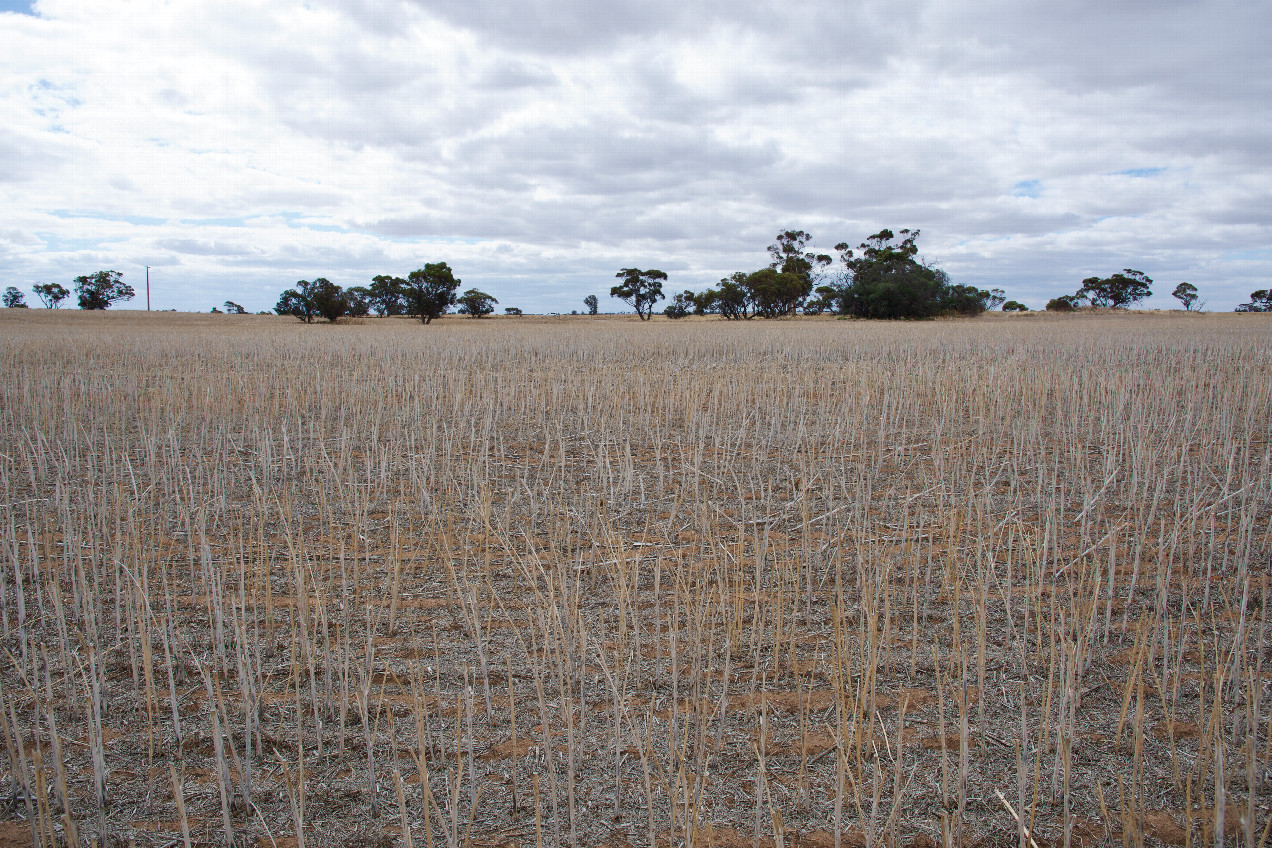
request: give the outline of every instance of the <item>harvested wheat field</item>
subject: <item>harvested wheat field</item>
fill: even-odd
[[[0,317],[0,491],[4,845],[525,846],[1262,845],[1272,819],[1272,633],[1268,633],[1272,495],[1272,324],[1257,315],[1031,315],[901,324],[826,320],[637,322],[626,318],[375,320],[329,327],[267,317],[5,312]]]

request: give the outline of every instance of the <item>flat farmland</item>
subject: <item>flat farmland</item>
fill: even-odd
[[[1257,315],[1105,314],[1003,316],[909,324],[827,320],[638,322],[626,317],[370,320],[328,327],[273,317],[7,310],[0,312],[1,825],[5,845],[552,846],[1263,845],[1272,801],[1272,633],[1268,633],[1272,495],[1272,323]]]

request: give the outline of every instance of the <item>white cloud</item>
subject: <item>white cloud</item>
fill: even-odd
[[[1092,0],[824,4],[723,3],[448,0],[229,0],[214,4],[38,0],[34,15],[0,14],[0,206],[0,256],[19,287],[108,267],[165,280],[161,305],[202,310],[227,298],[264,309],[295,279],[324,276],[348,285],[445,259],[463,279],[529,311],[569,310],[588,293],[605,293],[617,268],[636,264],[670,271],[672,288],[697,287],[765,261],[764,248],[781,228],[806,228],[824,250],[840,240],[856,243],[883,226],[923,228],[922,250],[960,281],[999,286],[1034,306],[1076,287],[1083,276],[1135,266],[1159,281],[1161,307],[1177,280],[1194,281],[1214,308],[1230,308],[1271,277],[1272,64],[1261,38],[1272,26],[1272,9],[1257,0],[1097,3]]]

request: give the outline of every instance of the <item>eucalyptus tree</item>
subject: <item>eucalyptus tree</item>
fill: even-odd
[[[652,311],[656,302],[664,298],[662,284],[669,278],[666,273],[658,269],[644,270],[636,268],[627,268],[620,271],[615,275],[623,282],[612,287],[610,292],[611,296],[619,299],[635,308],[640,320],[647,321],[652,317]]]
[[[407,309],[410,314],[418,315],[424,324],[429,324],[447,312],[457,301],[456,291],[461,281],[455,278],[452,269],[444,262],[427,264],[422,268],[411,272],[408,276],[402,290]]]
[[[74,281],[79,308],[83,310],[106,310],[114,303],[132,299],[135,293],[132,287],[123,281],[121,272],[110,270],[76,277]]]
[[[1199,297],[1199,293],[1197,287],[1187,282],[1180,282],[1172,292],[1172,296],[1181,302],[1186,311],[1192,311],[1195,304],[1199,310],[1202,305],[1197,303]]]
[[[1097,307],[1124,308],[1152,295],[1151,287],[1152,279],[1139,271],[1129,268],[1105,278],[1095,276],[1084,279],[1078,293]]]
[[[498,300],[492,296],[475,288],[470,288],[457,298],[460,313],[475,318],[481,318],[492,313]]]
[[[44,303],[46,308],[55,309],[60,307],[61,302],[70,295],[70,291],[59,283],[36,283],[33,289],[36,294]]]

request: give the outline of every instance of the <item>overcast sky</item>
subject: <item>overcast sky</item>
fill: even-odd
[[[150,264],[154,307],[204,311],[230,298],[254,311],[273,307],[281,289],[320,275],[347,286],[446,260],[462,280],[528,312],[570,311],[595,292],[607,309],[627,309],[606,296],[618,269],[633,266],[668,271],[670,291],[705,288],[733,271],[760,268],[778,231],[804,228],[826,252],[841,240],[856,244],[881,228],[919,228],[921,255],[961,283],[998,287],[1036,309],[1089,277],[1134,267],[1156,280],[1151,307],[1178,307],[1169,293],[1180,280],[1194,283],[1213,310],[1229,310],[1272,282],[1272,5],[1267,1],[1073,0],[785,2],[662,0],[218,0],[212,3],[157,0],[0,0],[0,118],[0,286],[30,287],[104,269],[119,269],[140,294],[128,307],[144,308],[145,266]]]

